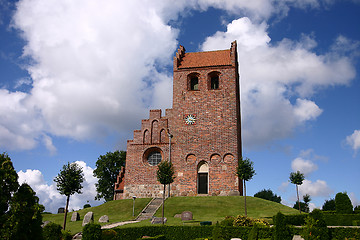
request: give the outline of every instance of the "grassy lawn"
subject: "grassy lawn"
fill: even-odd
[[[172,197],[165,201],[165,216],[167,219],[166,225],[198,225],[202,221],[211,221],[214,223],[222,221],[226,216],[231,216],[244,215],[244,197],[234,196],[203,196],[199,197]],[[272,224],[272,216],[276,215],[280,211],[284,214],[297,214],[298,210],[273,202],[253,197],[247,197],[247,208],[248,216],[254,218],[262,218],[266,219]],[[174,218],[175,214],[180,214],[184,211],[191,211],[193,214],[193,221],[190,221],[183,223],[180,218]],[[121,226],[124,227],[129,227],[151,225],[150,221],[146,220],[139,223]],[[162,210],[160,207],[155,216],[160,218],[162,215]]]
[[[165,201],[165,216],[168,220],[166,225],[198,225],[202,221],[211,221],[214,223],[222,221],[226,216],[244,215],[244,197],[234,196],[203,196],[199,197],[172,197]],[[75,222],[70,221],[72,213],[68,214],[66,229],[71,231],[73,234],[82,230],[82,221],[85,214],[90,211],[94,212],[94,219],[96,224],[102,215],[108,215],[111,223],[133,220],[132,211],[133,199],[127,199],[108,202],[96,207],[83,209],[78,211],[82,220]],[[248,216],[254,218],[265,218],[272,224],[272,216],[277,214],[280,210],[284,214],[297,214],[298,211],[289,207],[273,202],[253,197],[247,197],[247,208]],[[63,214],[43,214],[43,221],[48,220],[63,225]],[[183,223],[180,218],[174,218],[175,214],[180,214],[184,211],[192,211],[194,220]],[[149,198],[145,199],[137,198],[135,206],[135,215],[137,216],[150,200]],[[149,219],[138,223],[121,226],[122,228],[140,226],[151,226]],[[161,218],[162,212],[161,206],[155,215]],[[101,225],[105,225],[103,222]]]
[[[105,225],[111,223],[119,222],[124,221],[133,220],[132,212],[133,206],[133,199],[127,199],[123,200],[112,201],[105,203],[99,206],[88,208],[77,211],[80,215],[80,221],[71,222],[72,211],[68,213],[67,218],[66,230],[70,230],[72,234],[82,231],[82,223],[84,215],[88,212],[92,211],[94,214],[94,222],[98,223],[99,218],[104,215],[109,215],[109,223],[100,223],[101,225]],[[50,221],[58,224],[63,225],[64,214],[43,214],[43,221]],[[148,198],[142,198],[144,199],[137,198],[135,204],[135,216],[137,216],[148,203],[152,199]]]

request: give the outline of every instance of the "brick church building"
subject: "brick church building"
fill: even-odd
[[[127,146],[126,167],[121,170],[116,182],[114,199],[121,199],[135,197],[155,197],[162,196],[163,187],[157,180],[156,174],[158,162],[169,159],[173,164],[176,177],[170,188],[171,196],[222,195],[242,195],[242,183],[236,175],[238,159],[242,156],[239,79],[236,40],[228,50],[186,53],[184,47],[180,46],[174,58],[173,75],[173,103],[171,109],[167,109],[163,117],[161,110],[150,110],[149,118],[141,121],[141,130],[135,130],[133,140],[127,140]]]

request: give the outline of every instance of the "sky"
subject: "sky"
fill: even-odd
[[[172,108],[172,59],[180,43],[189,52],[229,49],[232,41],[237,40],[240,74],[243,155],[253,161],[256,174],[247,184],[247,195],[251,196],[263,189],[270,189],[282,198],[282,203],[291,206],[296,202],[295,186],[289,182],[290,171],[301,171],[306,177],[300,188],[300,195],[310,194],[310,208],[321,208],[325,200],[335,197],[336,193],[346,191],[355,206],[360,204],[360,188],[358,182],[360,166],[360,61],[360,0],[182,0],[175,1],[165,0],[102,1],[98,0],[63,1],[51,0],[26,0],[12,1],[0,0],[0,152],[8,152],[21,182],[27,182],[35,191],[48,212],[54,212],[65,205],[65,198],[57,192],[53,179],[67,162],[77,162],[83,169],[85,178],[83,194],[70,197],[70,209],[80,209],[84,204],[99,205],[104,201],[94,201],[96,179],[92,173],[99,156],[117,150],[126,150],[126,141],[133,138],[133,130],[140,129],[141,119],[147,119],[150,110]]]

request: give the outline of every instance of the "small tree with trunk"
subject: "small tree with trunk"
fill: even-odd
[[[171,184],[174,180],[175,176],[174,175],[174,169],[172,163],[166,160],[164,160],[158,165],[157,176],[157,180],[164,186],[163,193],[162,215],[162,224],[164,224],[164,207],[166,184]]]
[[[304,179],[305,179],[304,174],[303,174],[299,171],[295,172],[291,172],[290,175],[289,180],[290,178],[290,182],[296,185],[297,199],[298,199],[299,211],[301,214],[301,209],[299,197],[298,185],[301,185],[303,183]]]
[[[54,180],[57,184],[57,189],[60,193],[61,194],[67,196],[66,205],[64,219],[63,228],[65,231],[66,224],[66,220],[68,209],[69,200],[70,196],[76,193],[81,193],[82,185],[84,178],[82,169],[78,164],[74,163],[67,163],[67,164],[63,166],[63,168]]]
[[[242,156],[239,160],[236,174],[237,174],[238,177],[243,180],[244,184],[244,192],[245,210],[245,216],[247,216],[246,195],[246,181],[248,181],[252,179],[255,174],[255,171],[253,167],[253,162],[248,158],[243,159]]]

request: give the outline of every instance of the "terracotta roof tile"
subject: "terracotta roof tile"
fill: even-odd
[[[183,68],[194,68],[199,67],[220,66],[226,66],[231,65],[230,50],[218,50],[220,51],[199,52],[195,52],[185,53],[184,57],[182,59],[178,68],[180,69]]]

